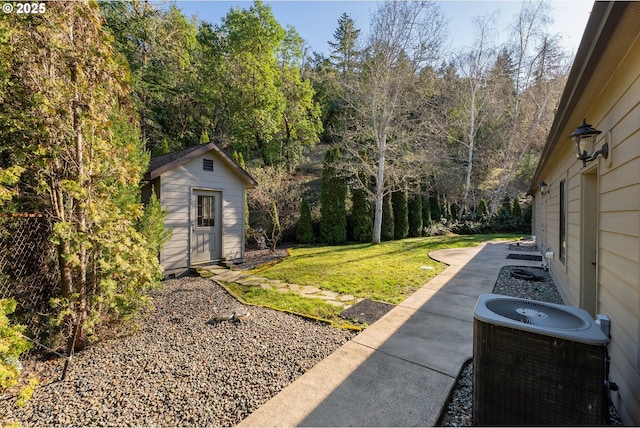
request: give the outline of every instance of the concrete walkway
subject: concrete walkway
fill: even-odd
[[[473,326],[473,311],[479,295],[491,292],[502,266],[541,266],[541,262],[506,259],[511,252],[507,243],[486,243],[477,247],[435,251],[429,256],[450,266],[371,326],[315,366],[244,420],[237,426],[435,426],[464,362],[472,358]]]

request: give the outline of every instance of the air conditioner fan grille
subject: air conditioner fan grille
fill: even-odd
[[[581,318],[569,312],[533,301],[513,299],[494,299],[486,302],[486,307],[493,312],[499,315],[509,319],[527,324],[553,329],[566,330],[578,330],[588,327],[588,323]]]

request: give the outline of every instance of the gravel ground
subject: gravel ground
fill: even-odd
[[[22,426],[231,426],[236,424],[356,334],[291,315],[259,307],[249,307],[250,315],[242,321],[206,324],[218,312],[232,309],[241,305],[211,280],[195,277],[186,278],[165,281],[163,290],[154,294],[155,310],[141,324],[140,330],[126,337],[99,343],[76,355],[64,381],[58,381],[64,363],[61,359],[25,364],[26,374],[33,369],[45,378],[25,407],[15,408],[13,398],[0,400],[0,423],[19,421]]]
[[[542,269],[529,267],[523,268],[515,266],[502,267],[492,293],[503,295],[559,304],[563,304],[562,299],[549,273]],[[473,363],[469,362],[463,369],[452,392],[450,401],[441,418],[439,426],[457,427],[472,426],[473,388]],[[531,272],[540,277],[541,281],[529,281],[512,277],[512,270],[521,269]],[[611,425],[622,425],[615,408],[610,404],[610,411]]]

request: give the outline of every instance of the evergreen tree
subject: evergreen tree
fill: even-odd
[[[408,209],[407,193],[406,190],[392,192],[392,203],[394,222],[394,239],[397,240],[407,238],[409,230]]]
[[[513,201],[512,212],[512,216],[514,221],[517,228],[521,230],[524,226],[524,222],[523,213],[519,202],[519,198],[516,196]]]
[[[51,302],[60,312],[61,327],[73,327],[66,331],[68,352],[86,346],[93,326],[99,325],[106,318],[115,318],[129,314],[149,302],[143,290],[159,285],[161,274],[157,251],[166,236],[162,224],[164,212],[152,203],[145,212],[142,206],[139,184],[148,166],[149,156],[144,152],[136,115],[130,100],[129,77],[111,45],[96,3],[83,2],[47,2],[47,14],[24,16],[13,14],[2,18],[12,20],[12,31],[7,41],[12,48],[9,57],[12,84],[5,93],[0,115],[2,124],[11,123],[12,129],[0,127],[0,141],[21,133],[20,156],[39,185],[30,189],[30,198],[39,202],[41,211],[51,213],[55,221],[51,240],[56,247],[60,272],[60,296]]]
[[[372,238],[373,221],[370,201],[367,198],[366,190],[358,189],[354,189],[352,192],[352,212],[353,234],[354,240],[358,242],[370,242]]]
[[[333,35],[335,42],[328,42],[331,49],[330,60],[335,69],[344,77],[348,79],[348,75],[355,71],[361,53],[357,49],[357,41],[361,30],[356,28],[354,21],[345,11],[338,20],[338,26]]]
[[[452,220],[456,220],[458,218],[459,214],[459,208],[457,204],[454,203],[449,206],[451,218]]]
[[[476,218],[481,221],[485,221],[488,216],[488,210],[486,200],[483,198],[481,198],[477,208],[476,211]]]
[[[391,194],[386,194],[383,199],[383,209],[381,231],[381,239],[386,241],[394,239],[394,217]]]
[[[423,221],[422,211],[423,205],[422,196],[419,194],[414,194],[409,197],[408,206],[408,216],[409,228],[408,235],[411,237],[420,237],[422,233]]]
[[[436,222],[440,222],[440,221],[442,217],[440,206],[438,200],[438,198],[434,196],[430,196],[429,199],[430,207],[431,221]]]
[[[334,163],[340,159],[340,152],[337,146],[332,147],[326,151],[322,175],[321,200],[321,215],[320,230],[322,242],[332,245],[345,243],[347,238],[347,223],[346,206],[347,188],[346,179],[339,174],[334,165]]]
[[[499,209],[499,214],[506,215],[510,216],[512,214],[511,201],[508,195],[505,195],[502,201],[501,205]]]
[[[432,224],[431,207],[430,198],[425,196],[425,197],[421,196],[422,200],[422,218],[423,226],[428,226]]]
[[[299,243],[308,244],[312,243],[314,237],[313,233],[311,212],[309,204],[306,198],[303,198],[301,204],[300,215],[297,226],[296,233],[296,238]]]

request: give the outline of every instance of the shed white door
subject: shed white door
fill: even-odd
[[[204,263],[221,259],[221,244],[222,240],[221,233],[221,198],[221,192],[194,190],[192,196],[191,250],[191,264]]]

